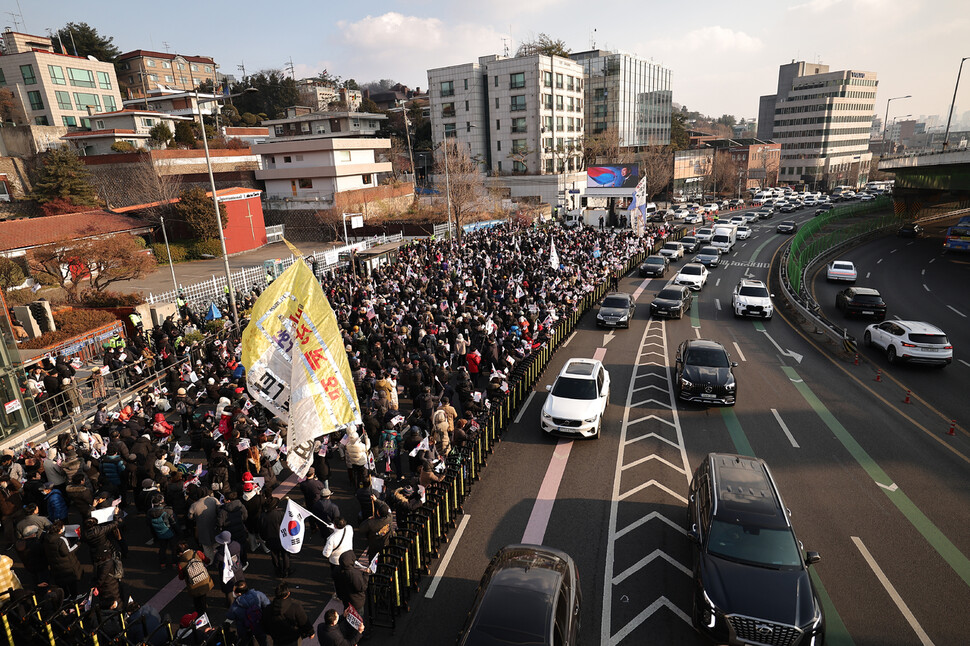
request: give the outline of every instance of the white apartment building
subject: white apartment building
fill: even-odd
[[[361,91],[342,88],[337,88],[325,85],[315,79],[301,79],[297,84],[301,104],[309,107],[316,111],[328,111],[330,105],[342,102],[344,110],[355,111],[359,109],[363,97]]]
[[[311,111],[308,107],[296,106],[287,108],[287,117],[280,119],[262,121],[262,125],[270,128],[272,135],[277,138],[315,136],[342,137],[375,137],[388,117],[383,114],[360,112],[349,112]]]
[[[840,185],[860,186],[867,182],[872,155],[869,148],[877,85],[876,73],[851,70],[830,71],[828,64],[794,62],[780,66],[776,95],[761,96],[759,109],[758,138],[781,143],[781,164],[778,181],[782,183],[803,183],[814,188],[827,189]]]
[[[114,153],[110,146],[118,142],[125,142],[137,149],[149,149],[150,130],[162,122],[174,133],[177,122],[192,121],[190,117],[176,116],[161,112],[125,109],[112,112],[91,114],[88,118],[93,129],[73,131],[66,134],[61,138],[72,145],[81,156],[88,156]]]

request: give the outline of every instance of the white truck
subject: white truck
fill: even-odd
[[[721,251],[724,255],[732,251],[737,238],[737,225],[725,223],[723,224],[720,223],[715,225],[710,244]]]

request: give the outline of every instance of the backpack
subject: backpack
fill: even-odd
[[[261,630],[262,624],[263,609],[258,600],[255,600],[253,604],[249,606],[245,609],[245,614],[243,618],[243,626],[252,633],[255,633]]]
[[[122,562],[118,555],[112,555],[113,565],[113,570],[111,574],[112,577],[118,580],[124,579],[124,567]]]
[[[188,414],[188,408],[187,403],[183,400],[178,400],[175,407],[177,413],[182,414]]]
[[[151,518],[151,526],[156,538],[161,539],[169,539],[173,537],[174,533],[171,528],[168,518],[168,514],[164,510],[160,510],[161,513]]]
[[[207,568],[203,562],[197,558],[193,558],[187,564],[185,568],[185,578],[189,590],[193,592],[207,586],[210,586],[211,578]]]

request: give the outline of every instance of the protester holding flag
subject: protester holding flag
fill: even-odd
[[[263,512],[260,517],[259,533],[264,543],[269,549],[275,573],[278,578],[287,578],[291,573],[289,552],[285,550],[281,541],[283,521],[285,516],[283,499],[272,497],[267,497],[264,502]]]
[[[331,567],[331,574],[335,573],[338,568],[340,562],[340,558],[343,553],[353,550],[353,543],[354,533],[353,528],[347,525],[346,520],[342,518],[338,518],[335,522],[333,532],[327,540],[322,552],[323,556],[329,560]]]
[[[220,588],[225,596],[227,606],[231,605],[234,598],[234,588],[237,583],[245,581],[244,567],[241,562],[240,555],[241,548],[238,542],[234,540],[228,531],[222,531],[216,538],[217,547],[214,561],[218,573],[217,578],[220,584]]]

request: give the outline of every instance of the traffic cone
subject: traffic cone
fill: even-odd
[[[911,392],[908,388],[906,394],[904,401],[902,402],[904,403],[909,404],[911,403],[910,396]]]
[[[859,364],[859,357],[858,353],[855,354],[854,365],[858,366]]]
[[[877,374],[875,378],[876,383],[877,382],[881,382],[882,381],[881,376],[881,369],[877,369]]]
[[[955,428],[956,420],[951,420],[950,428],[949,429],[947,434],[951,436],[955,436]]]

